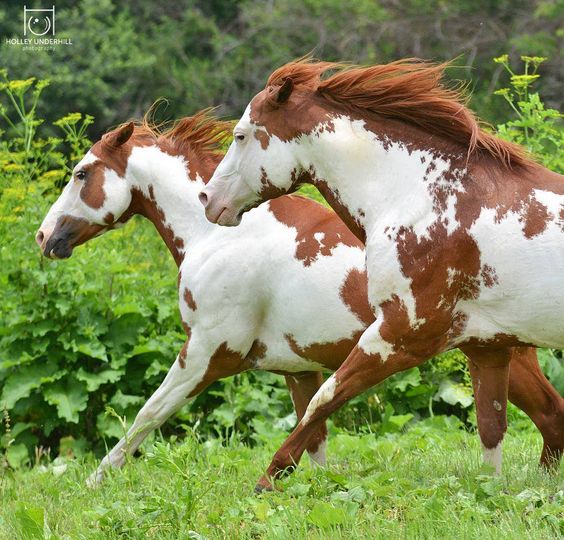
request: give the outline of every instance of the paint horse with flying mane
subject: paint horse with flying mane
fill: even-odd
[[[365,241],[368,278],[368,298],[376,316],[342,366],[324,384],[311,401],[302,420],[277,453],[257,488],[270,488],[272,479],[296,466],[310,438],[331,413],[353,397],[395,373],[418,365],[435,355],[458,346],[471,357],[470,366],[485,461],[501,470],[501,445],[506,429],[506,404],[512,347],[527,345],[564,348],[564,178],[529,159],[523,149],[482,130],[474,115],[463,103],[459,94],[441,84],[445,66],[407,60],[367,68],[305,59],[282,66],[270,76],[266,88],[253,98],[234,130],[234,141],[200,197],[210,221],[225,225],[238,225],[243,212],[263,201],[295,190],[301,182],[313,182],[357,237]],[[559,457],[564,446],[564,432],[559,425],[554,457]]]

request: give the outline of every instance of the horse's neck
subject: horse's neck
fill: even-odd
[[[204,186],[204,181],[198,174],[193,180],[189,176],[190,164],[187,158],[167,154],[156,146],[135,148],[130,158],[128,168],[133,176],[132,183],[135,193],[135,212],[144,216],[152,222],[170,251],[178,267],[191,244],[197,241],[213,227],[206,219],[202,206],[198,200],[198,194]],[[213,171],[213,166],[209,165],[210,170],[205,172],[204,176],[207,180]]]
[[[449,158],[443,158],[435,151],[415,149],[411,144],[390,138],[382,132],[367,130],[364,121],[352,121],[344,116],[333,119],[334,129],[322,131],[313,135],[311,145],[307,145],[308,156],[303,164],[311,166],[313,182],[325,196],[340,216],[361,239],[375,228],[398,227],[426,227],[436,204],[436,195],[433,186],[441,183],[441,178],[445,173],[454,174],[458,170]]]

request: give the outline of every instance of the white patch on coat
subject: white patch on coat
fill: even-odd
[[[315,452],[308,452],[311,463],[315,466],[326,467],[326,454],[327,440],[326,438],[320,441],[318,448]]]
[[[494,467],[496,475],[500,475],[502,470],[502,440],[494,448],[488,449],[482,443],[482,447],[483,459],[484,463],[490,466]]]
[[[452,194],[447,197],[446,205],[446,209],[443,213],[441,217],[442,221],[446,224],[447,234],[451,235],[459,228],[459,224],[456,218],[456,209],[457,197]]]
[[[469,232],[476,242],[481,253],[481,264],[495,269],[496,283],[491,287],[481,286],[478,299],[459,302],[456,308],[466,313],[468,317],[466,327],[460,341],[470,336],[485,340],[494,338],[497,333],[517,336],[521,341],[539,346],[560,348],[564,343],[564,328],[561,323],[564,312],[564,288],[562,284],[564,273],[564,234],[554,213],[543,232],[530,238],[524,237],[521,213],[508,211],[502,219],[498,219],[496,209],[483,208]],[[564,202],[564,196],[544,192],[543,201],[551,210],[559,208]]]
[[[318,390],[311,400],[300,423],[301,424],[306,424],[317,409],[332,400],[335,394],[337,383],[335,375],[331,375]]]
[[[366,355],[379,355],[382,362],[385,362],[394,351],[394,346],[383,339],[380,333],[380,328],[384,321],[383,314],[380,314],[374,323],[371,324],[364,332],[359,339],[358,346]]]

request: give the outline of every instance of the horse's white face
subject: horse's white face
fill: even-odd
[[[272,103],[276,96],[266,94],[281,90],[268,89],[258,94],[248,106],[243,116],[234,128],[234,139],[228,151],[199,197],[205,208],[208,220],[221,225],[234,226],[240,223],[242,214],[264,201],[277,197],[295,190],[298,185],[298,179],[303,171],[299,163],[297,142],[279,137],[263,125],[262,120],[279,121],[280,113]]]
[[[128,124],[105,136],[103,141],[95,144],[74,169],[70,180],[43,220],[36,236],[36,241],[44,255],[51,258],[67,258],[71,256],[74,247],[119,225],[132,200],[131,188],[125,177],[125,170],[130,148],[125,146],[133,131],[133,124]]]

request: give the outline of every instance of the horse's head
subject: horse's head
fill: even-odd
[[[234,139],[222,162],[218,166],[212,178],[199,197],[206,210],[206,216],[211,222],[229,226],[238,225],[243,213],[264,201],[294,191],[304,179],[305,171],[300,161],[300,136],[308,126],[320,124],[322,111],[302,90],[293,92],[294,84],[289,77],[279,84],[270,84],[253,99],[234,129]]]
[[[133,145],[130,139],[134,130],[134,123],[127,123],[103,136],[86,154],[74,169],[70,180],[45,217],[36,235],[36,241],[45,256],[53,258],[67,258],[71,256],[73,248],[127,221],[133,213],[129,211],[132,201],[132,191],[125,173]]]

